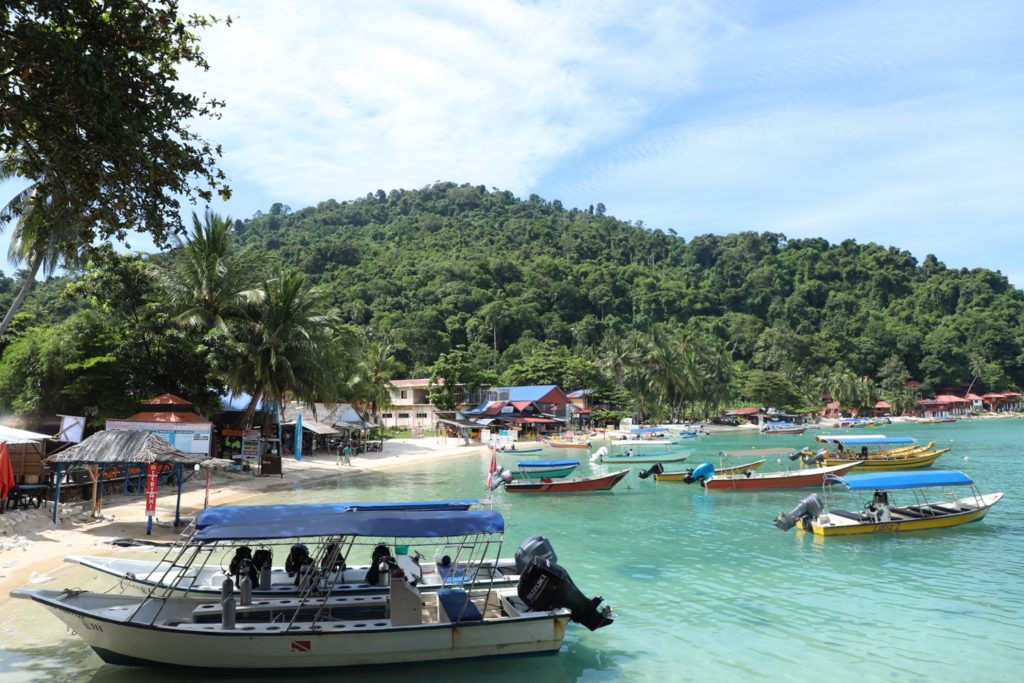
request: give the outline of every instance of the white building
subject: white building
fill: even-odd
[[[392,380],[389,391],[391,407],[381,409],[381,423],[386,427],[391,427],[428,430],[433,429],[438,419],[437,412],[427,399],[429,384],[429,378]]]

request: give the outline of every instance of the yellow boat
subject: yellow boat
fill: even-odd
[[[856,457],[839,457],[832,455],[827,455],[824,460],[826,465],[835,465],[855,462],[859,464],[852,470],[858,473],[873,471],[887,471],[925,468],[930,466],[942,455],[951,449],[948,448],[921,453],[898,456],[860,458]]]
[[[715,475],[728,474],[742,474],[755,471],[761,467],[766,461],[764,458],[750,463],[721,468],[715,468]],[[666,472],[655,474],[655,481],[674,482],[683,482],[692,470],[677,472]]]
[[[978,521],[1003,497],[1004,493],[981,494],[969,476],[957,470],[934,470],[926,472],[894,472],[832,477],[825,484],[842,484],[850,492],[872,491],[872,498],[861,508],[845,509],[833,501],[835,486],[824,486],[826,504],[815,494],[806,498],[790,513],[779,513],[774,523],[782,531],[795,527],[818,536],[831,536],[916,531],[952,527]],[[953,487],[968,487],[972,494],[955,498]],[[929,494],[930,489],[942,489],[942,494]]]

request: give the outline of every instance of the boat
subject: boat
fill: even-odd
[[[724,467],[715,468],[715,473],[721,476],[742,474],[758,470],[766,461],[765,458],[748,463]],[[693,468],[687,470],[676,472],[667,472],[663,471],[654,473],[655,480],[661,482],[684,482],[687,477],[692,477],[693,472]]]
[[[144,595],[22,588],[11,592],[12,597],[30,599],[46,607],[94,650],[105,662],[121,665],[267,671],[409,663],[532,653],[554,653],[560,649],[569,620],[593,630],[612,624],[616,616],[599,598],[587,599],[572,582],[567,572],[550,558],[539,555],[517,557],[520,580],[516,587],[498,588],[476,581],[427,593],[411,583],[390,551],[411,541],[441,543],[454,538],[467,558],[500,552],[505,523],[499,511],[442,509],[380,510],[338,509],[337,503],[320,506],[290,505],[211,508],[197,515],[190,543],[183,544],[173,563],[186,570],[211,547],[232,548],[243,542],[300,540],[327,549],[323,558],[330,563],[344,549],[373,548],[368,583],[377,583],[387,592],[377,595],[337,595],[314,564],[307,563],[300,572],[300,594],[288,597],[258,598],[250,593],[251,575],[242,571],[238,599],[227,585],[224,598],[171,597],[169,588],[153,587]]]
[[[631,471],[627,469],[609,474],[580,477],[548,478],[537,480],[504,482],[505,491],[512,493],[561,493],[606,491],[610,490],[616,485]]]
[[[741,450],[730,450],[722,451],[718,454],[723,458],[738,457],[746,458],[753,457],[757,458],[764,457],[772,457],[781,458],[781,456],[789,456],[794,452],[793,448],[777,448],[760,448]]]
[[[951,449],[934,449],[934,440],[923,446],[918,445],[912,437],[887,437],[883,435],[861,437],[845,437],[839,436],[817,437],[820,442],[836,446],[834,452],[819,452],[813,455],[814,459],[823,461],[827,465],[857,463],[856,472],[886,470],[896,470],[917,469],[931,466],[939,457]],[[805,449],[801,453],[807,463],[809,449]]]
[[[541,452],[544,450],[542,445],[528,445],[518,446],[514,444],[498,446],[496,450],[500,453],[508,453],[525,454]]]
[[[590,444],[589,440],[572,440],[552,438],[550,439],[546,439],[544,443],[548,446],[556,448],[577,449],[590,449]]]
[[[801,435],[806,431],[807,427],[803,425],[798,425],[788,422],[767,422],[760,430],[762,434],[773,435]]]
[[[77,564],[118,578],[119,582],[134,584],[142,588],[157,587],[171,590],[176,594],[202,596],[222,593],[224,578],[235,577],[234,592],[239,592],[239,567],[243,562],[255,566],[258,580],[252,586],[252,595],[260,597],[285,597],[300,594],[296,571],[310,558],[321,570],[323,582],[333,593],[354,595],[386,593],[386,588],[365,581],[370,565],[362,564],[349,565],[344,556],[326,571],[323,562],[330,549],[288,542],[279,548],[273,543],[261,543],[254,554],[250,543],[227,549],[223,544],[202,545],[204,555],[184,568],[174,559],[184,546],[202,546],[194,540],[195,527],[190,527],[159,561],[113,557],[67,555],[65,562]],[[513,586],[519,579],[514,558],[503,558],[496,562],[460,558],[458,549],[443,545],[435,549],[434,562],[427,561],[417,549],[401,544],[396,547],[395,560],[408,578],[423,591],[436,590],[468,580],[485,580],[495,586]],[[331,509],[337,514],[352,510],[467,510],[481,502],[476,499],[397,503],[353,502],[309,506],[295,505],[289,506],[294,513],[325,514]],[[286,558],[283,565],[273,566],[274,556]],[[225,516],[228,508],[219,508]]]
[[[812,487],[821,486],[827,477],[840,475],[851,470],[856,464],[846,464],[834,466],[803,468],[805,469],[762,473],[747,472],[743,474],[719,476],[710,463],[705,463],[693,470],[692,479],[701,483],[708,490],[755,490]]]
[[[689,457],[689,453],[635,453],[630,450],[622,454],[611,454],[606,447],[601,447],[591,456],[591,460],[603,463],[628,463],[632,464],[655,463],[683,462]]]
[[[917,424],[931,425],[938,424],[955,422],[958,419],[954,417],[931,417],[929,418],[920,418],[916,420]]]
[[[512,479],[535,479],[565,477],[571,475],[580,465],[580,460],[550,459],[541,460],[521,461],[517,462],[518,471],[510,472]],[[502,470],[503,473],[509,470]]]
[[[853,506],[844,506],[834,501],[836,486],[825,497],[825,503],[815,494],[806,498],[790,513],[779,513],[774,524],[784,532],[796,525],[800,531],[808,531],[818,536],[830,536],[914,531],[952,527],[979,521],[1003,497],[1004,493],[981,494],[970,477],[959,470],[933,470],[922,472],[894,472],[851,475],[831,478],[834,483],[842,485],[851,493],[871,492],[871,498],[864,504],[858,498]],[[955,491],[960,487],[970,487],[970,495],[960,497]]]

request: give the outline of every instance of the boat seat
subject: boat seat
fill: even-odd
[[[890,512],[907,517],[922,518],[935,516],[926,513],[919,509],[907,507],[893,507]]]
[[[438,591],[438,602],[450,622],[457,623],[477,621],[481,621],[483,616],[477,607],[469,598],[469,594],[461,589],[452,589],[446,588]]]
[[[829,514],[836,516],[845,518],[860,522],[872,522],[876,520],[869,519],[865,514],[855,513],[843,510],[830,510]]]

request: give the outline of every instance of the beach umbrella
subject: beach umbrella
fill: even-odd
[[[301,411],[299,411],[296,418],[294,438],[294,448],[295,460],[301,460],[302,446],[302,416]]]
[[[8,493],[16,486],[11,459],[7,442],[0,442],[0,501],[6,500]]]

